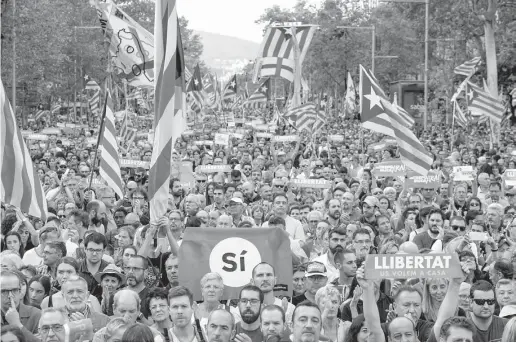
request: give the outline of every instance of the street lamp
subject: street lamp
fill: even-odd
[[[424,129],[428,128],[427,127],[428,115],[428,47],[429,37],[428,39],[429,31],[429,6],[430,0],[378,0],[381,2],[386,2],[409,3],[420,3],[418,4],[425,3],[425,55],[424,78],[424,115],[423,119]]]

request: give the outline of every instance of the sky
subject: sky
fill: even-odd
[[[262,39],[264,25],[255,24],[255,20],[257,20],[266,8],[270,8],[274,5],[278,5],[283,8],[291,8],[296,4],[297,0],[178,0],[177,7],[179,16],[185,16],[189,21],[189,28],[196,30],[203,31],[236,37],[260,43]]]

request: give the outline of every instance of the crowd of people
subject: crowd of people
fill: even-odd
[[[215,132],[195,128],[177,139],[172,162],[190,161],[195,182],[186,182],[173,170],[169,184],[168,213],[156,223],[150,223],[148,190],[148,166],[121,167],[125,196],[121,198],[99,178],[94,131],[82,128],[48,135],[48,140],[27,140],[27,146],[46,195],[49,216],[43,221],[2,202],[1,241],[1,341],[91,341],[98,342],[227,341],[248,342],[311,341],[378,342],[387,341],[516,342],[516,187],[507,184],[504,172],[516,168],[516,140],[513,128],[502,129],[501,143],[489,149],[489,129],[477,127],[466,133],[461,129],[435,123],[417,133],[422,143],[434,157],[433,170],[439,171],[440,187],[413,189],[406,186],[405,177],[379,177],[374,174],[374,165],[399,158],[395,143],[380,145],[384,137],[360,128],[360,120],[343,118],[337,114],[329,117],[326,127],[315,135],[300,133],[297,141],[278,143],[246,125],[224,131],[242,134],[231,138],[227,147],[208,144]],[[195,299],[192,291],[180,283],[179,251],[184,233],[191,227],[256,229],[275,226],[289,235],[292,260],[292,285],[288,296],[278,296],[275,289],[277,268],[267,262],[257,263],[252,272],[252,280],[240,290],[238,299],[224,299],[224,278],[214,270],[195,282],[199,282],[203,300]],[[463,277],[367,280],[364,261],[372,254],[427,254],[446,253],[459,258]],[[152,154],[152,142],[141,134],[125,149],[121,149],[121,158],[149,162]],[[472,166],[474,173],[473,181],[456,181],[453,166]],[[293,180],[327,179],[329,188],[300,187]],[[201,165],[230,165],[229,172],[198,173]],[[297,134],[292,127],[280,127],[273,135]],[[29,127],[35,133],[48,125],[33,124]],[[343,140],[330,139],[330,135],[343,135]]]

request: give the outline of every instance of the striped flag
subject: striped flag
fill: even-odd
[[[395,106],[399,115],[400,115],[401,123],[407,127],[410,128],[415,124],[415,121],[413,117],[402,107],[398,105],[397,100],[397,93],[395,93],[394,96],[393,102],[393,106]]]
[[[41,110],[41,109],[37,111],[35,115],[35,120],[37,121],[41,119],[51,113],[47,110]]]
[[[252,95],[247,98],[243,105],[244,108],[261,108],[266,106],[268,101],[271,97],[271,92],[270,79],[266,79],[256,90]]]
[[[223,93],[222,100],[225,101],[236,98],[237,90],[237,83],[236,74],[235,74],[228,83],[225,88]]]
[[[120,166],[118,154],[118,148],[116,139],[115,120],[113,108],[114,107],[110,92],[106,86],[106,102],[104,110],[104,118],[101,130],[99,134],[101,138],[100,137],[99,147],[101,152],[99,166],[99,173],[102,178],[114,191],[121,198],[123,198],[123,185],[120,170]]]
[[[100,89],[98,89],[89,100],[89,104],[92,115],[97,116],[99,116],[100,112],[100,106],[99,108],[100,98]]]
[[[457,102],[453,102],[455,108],[454,115],[454,119],[456,124],[464,128],[467,126],[467,119],[464,113]]]
[[[406,167],[421,175],[427,175],[433,161],[432,157],[426,150],[411,130],[404,125],[404,121],[398,112],[398,109],[390,103],[387,97],[372,74],[368,73],[363,66],[360,66],[360,106],[361,118],[363,127],[395,138],[398,144],[401,158]]]
[[[26,145],[17,124],[14,113],[5,93],[3,84],[0,80],[0,105],[1,109],[0,120],[0,180],[0,200],[5,203],[15,206],[24,212],[41,219],[45,223],[47,206],[45,195],[43,190],[37,173]]]
[[[194,72],[191,78],[186,87],[187,97],[189,96],[191,103],[191,107],[196,113],[200,113],[205,104],[202,79],[200,70],[199,65],[195,65]]]
[[[120,139],[120,146],[122,146],[127,145],[128,149],[130,147],[132,143],[135,139],[137,135],[138,131],[137,129],[133,128],[128,128],[124,135]]]
[[[142,92],[143,91],[139,88],[136,88],[134,91],[127,95],[127,100],[138,100],[143,99]]]
[[[476,85],[468,81],[467,99],[468,105],[468,109],[471,111],[472,115],[485,115],[496,122],[500,124],[504,112],[504,108],[500,100],[492,96],[484,90]]]
[[[101,88],[100,87],[94,80],[89,80],[91,81],[88,81],[85,87],[86,90],[99,90],[99,92]]]
[[[257,60],[255,66],[253,77],[253,82],[257,83],[259,78],[268,77],[282,77],[293,83],[294,78],[295,65],[294,56],[294,49],[292,29],[288,27],[281,27],[269,26],[266,31],[260,47]],[[299,64],[302,64],[311,42],[313,36],[317,26],[305,25],[295,27],[296,32],[295,36],[299,46]]]
[[[149,174],[148,196],[150,200],[150,212],[151,222],[156,223],[166,213],[169,190],[172,151],[176,140],[186,129],[186,117],[185,104],[186,100],[185,89],[185,69],[183,51],[176,5],[176,0],[157,0],[155,11],[155,67],[156,81],[155,100],[154,141]]]
[[[316,121],[313,127],[312,132],[313,133],[315,133],[321,130],[327,122],[327,117],[325,111],[321,110],[320,109],[317,113]]]
[[[61,108],[61,104],[57,103],[55,103],[51,108],[51,113],[54,114],[58,113],[59,112]]]
[[[299,131],[306,129],[311,132],[313,126],[315,123],[317,118],[316,109],[316,105],[313,103],[306,103],[294,108],[289,110],[282,116],[286,119]]]
[[[207,106],[211,106],[214,104],[215,100],[215,86],[213,85],[213,81],[210,74],[206,74],[203,79],[203,89],[205,96],[205,103]]]
[[[475,73],[477,65],[480,63],[481,59],[480,57],[476,57],[458,66],[454,69],[454,73],[456,74],[463,75],[467,77],[469,77]]]

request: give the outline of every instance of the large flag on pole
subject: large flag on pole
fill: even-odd
[[[1,181],[0,186],[0,200],[5,203],[15,206],[23,212],[41,219],[45,222],[47,215],[47,206],[45,194],[42,188],[38,174],[34,168],[32,160],[16,122],[15,116],[4,89],[3,83],[0,80],[0,106],[1,110],[0,121],[0,177]]]
[[[467,77],[471,77],[476,71],[476,66],[480,63],[481,59],[480,57],[476,57],[458,66],[454,69],[454,73],[456,74],[463,75]]]
[[[402,162],[409,168],[421,175],[427,175],[433,161],[432,157],[426,150],[411,130],[405,126],[403,118],[399,115],[397,107],[390,103],[387,97],[372,74],[366,71],[364,67],[360,65],[360,104],[361,118],[363,127],[378,132],[394,137],[397,141]]]
[[[236,97],[237,91],[237,82],[236,73],[229,81],[224,89],[222,100],[224,101],[237,98]]]
[[[504,111],[504,108],[500,100],[492,96],[487,92],[473,83],[468,82],[468,86],[467,97],[468,108],[474,116],[484,115],[498,123],[500,123],[502,119]]]
[[[104,119],[101,129],[99,146],[101,153],[100,157],[99,170],[100,175],[119,197],[123,199],[123,185],[121,176],[119,159],[118,154],[118,147],[115,135],[116,135],[114,111],[113,110],[114,106],[110,93],[106,86],[106,101],[104,111]]]
[[[271,90],[270,79],[268,78],[259,86],[253,94],[249,96],[243,104],[243,108],[259,108],[266,107],[267,101],[271,99]]]
[[[157,0],[155,12],[155,71],[156,75],[155,90],[155,116],[154,123],[155,133],[149,179],[148,194],[150,201],[150,210],[151,222],[154,223],[167,212],[172,151],[176,140],[186,129],[185,96],[185,69],[182,43],[175,0]]]

